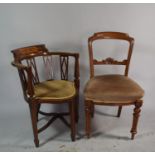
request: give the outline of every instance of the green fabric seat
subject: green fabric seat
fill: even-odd
[[[76,94],[76,90],[73,82],[62,80],[53,80],[49,81],[45,81],[35,85],[34,88],[35,96],[40,99],[50,99],[48,100],[53,99],[58,100],[67,99],[72,97]]]

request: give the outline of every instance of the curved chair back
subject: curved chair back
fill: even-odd
[[[129,66],[132,53],[134,43],[134,39],[127,34],[126,33],[116,32],[97,32],[99,33],[94,33],[94,35],[92,35],[92,36],[88,38],[88,46],[89,52],[90,68],[90,78],[94,77],[94,65],[125,65],[125,73],[124,73],[126,77],[128,74]],[[99,61],[95,59],[94,60],[93,53],[93,42],[98,40],[102,40],[100,39],[108,39],[123,40],[128,42],[129,44],[128,53],[127,58],[121,61],[114,60],[113,58],[109,57],[103,60]]]

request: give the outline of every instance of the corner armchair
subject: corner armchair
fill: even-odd
[[[55,52],[49,52],[43,43],[39,45],[35,45],[27,47],[20,48],[10,51],[13,53],[14,59],[12,65],[16,67],[18,71],[22,87],[24,99],[28,103],[30,111],[31,116],[35,147],[39,147],[39,142],[38,133],[43,131],[52,123],[58,118],[64,122],[67,126],[71,128],[71,137],[72,141],[75,141],[76,129],[76,122],[78,122],[78,113],[79,91],[79,53]],[[68,103],[68,112],[55,112],[49,113],[41,111],[41,105],[50,104],[58,104],[60,105]],[[51,117],[51,118],[45,125],[40,128],[38,128],[37,124],[39,120],[38,116],[39,114]],[[70,123],[63,117],[70,114]],[[73,71],[73,78],[69,79],[71,75],[69,66]],[[72,60],[70,66],[70,59]],[[54,76],[56,72],[57,76]],[[60,72],[57,71],[60,70]]]

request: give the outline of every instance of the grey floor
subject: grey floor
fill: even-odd
[[[131,127],[133,107],[125,107],[120,118],[115,117],[117,112],[117,108],[100,106],[96,107],[95,117],[92,121],[92,137],[89,139],[86,138],[84,134],[84,114],[83,110],[80,110],[80,120],[77,127],[78,128],[77,139],[75,142],[71,142],[70,135],[70,131],[62,122],[58,120],[45,131],[39,135],[40,143],[40,147],[36,148],[34,147],[32,130],[28,108],[26,104],[21,106],[25,107],[20,111],[13,108],[7,109],[11,111],[1,110],[0,125],[0,151],[64,151],[69,151],[74,152],[83,151],[81,152],[90,151],[88,152],[99,151],[155,151],[155,124],[154,109],[148,109],[143,107],[139,123],[138,129],[138,133],[135,138],[135,140],[130,140],[130,129]],[[45,119],[40,121],[40,125],[46,121]]]

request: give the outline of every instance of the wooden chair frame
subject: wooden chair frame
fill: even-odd
[[[89,58],[90,68],[90,78],[93,78],[94,76],[94,65],[124,65],[125,67],[125,69],[124,76],[128,76],[129,66],[134,44],[134,39],[127,34],[126,33],[116,32],[100,32],[96,33],[88,39]],[[129,44],[128,55],[126,60],[120,61],[115,60],[112,58],[107,58],[101,61],[96,60],[93,56],[93,42],[102,39],[108,39],[123,40],[128,42]],[[112,103],[108,104],[103,102],[94,102],[93,100],[89,100],[85,99],[85,106],[86,124],[86,135],[88,139],[90,137],[91,129],[91,117],[95,116],[94,115],[94,106],[97,105],[114,106],[118,106],[118,110],[117,117],[120,117],[122,109],[122,106],[133,105],[135,106],[133,116],[133,121],[131,131],[131,139],[134,139],[135,134],[137,133],[137,129],[138,119],[140,114],[141,108],[143,102],[142,100],[138,100],[134,101],[134,102],[121,104],[117,103]]]
[[[14,56],[14,60],[12,63],[13,66],[17,67],[21,82],[23,90],[24,98],[29,105],[32,123],[34,138],[35,146],[38,147],[39,145],[38,133],[39,133],[46,129],[53,122],[58,118],[60,118],[67,126],[71,128],[71,137],[72,141],[75,141],[76,129],[76,122],[78,122],[78,115],[79,93],[79,55],[78,53],[56,52],[49,52],[46,48],[44,44],[39,44],[41,45],[35,45],[12,50],[12,52]],[[48,100],[44,99],[39,99],[35,97],[34,92],[34,84],[40,82],[39,79],[36,67],[35,58],[36,57],[43,57],[44,60],[46,64],[50,65],[49,60],[50,62],[49,57],[51,57],[52,56],[59,56],[60,60],[61,78],[63,80],[68,80],[68,62],[70,57],[73,57],[75,61],[74,76],[74,82],[76,90],[76,92],[75,96],[65,99],[52,99]],[[40,110],[40,106],[45,103],[53,104],[57,104],[68,103],[69,107],[69,112],[63,113],[47,113]],[[37,128],[38,114],[41,114],[47,116],[52,116],[52,117],[44,126],[39,129]],[[71,124],[68,123],[63,116],[67,116],[65,115],[70,115],[70,120]],[[24,60],[28,61],[28,66],[22,64],[22,60]],[[51,67],[53,66],[49,66],[45,65],[45,67]]]

